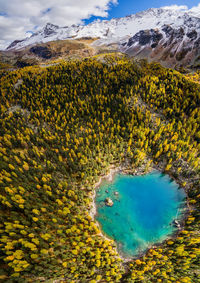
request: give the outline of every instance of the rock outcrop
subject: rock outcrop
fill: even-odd
[[[113,202],[110,198],[106,198],[105,201],[106,206],[112,207],[114,203]]]
[[[189,32],[181,27],[177,29],[172,28],[170,25],[165,25],[158,29],[152,29],[139,32],[129,39],[128,41],[121,44],[120,50],[128,54],[128,55],[137,57],[141,59],[146,58],[150,61],[157,61],[168,67],[173,67],[177,65],[182,66],[193,65],[197,64],[199,59],[200,53],[200,40],[199,36],[196,31],[197,30],[192,30]]]

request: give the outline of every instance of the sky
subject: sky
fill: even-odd
[[[2,49],[9,45],[14,39],[22,39],[30,35],[45,26],[49,22],[61,26],[68,26],[74,24],[81,24],[85,23],[87,24],[97,19],[110,19],[114,17],[122,17],[151,8],[157,8],[165,6],[177,5],[176,8],[183,8],[187,10],[192,8],[200,12],[200,0],[135,0],[60,0],[0,0],[0,49]]]
[[[181,6],[186,6],[190,9],[195,6],[197,6],[200,2],[200,0],[177,0],[179,1],[173,0],[118,0],[118,4],[116,5],[110,4],[111,8],[108,13],[109,13],[107,19],[122,17],[142,11],[146,10],[150,8],[159,8],[161,7],[174,5]],[[85,20],[86,23],[90,23],[98,17],[92,17],[90,18]]]

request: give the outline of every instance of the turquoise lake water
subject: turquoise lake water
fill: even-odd
[[[164,175],[157,171],[143,176],[135,176],[119,174],[115,175],[113,182],[111,183],[104,181],[97,191],[96,197],[97,213],[96,218],[100,225],[104,234],[113,239],[117,244],[119,250],[123,255],[128,257],[136,255],[144,251],[153,244],[161,242],[171,234],[176,231],[176,227],[173,224],[173,220],[179,218],[181,213],[181,208],[184,207],[185,201],[185,195],[184,190],[179,188],[179,186],[166,175]],[[105,201],[106,197],[112,199],[114,203],[112,207],[105,206]],[[118,195],[114,194],[118,191]]]

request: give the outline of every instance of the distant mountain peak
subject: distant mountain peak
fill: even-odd
[[[47,37],[52,36],[50,35],[56,34],[56,32],[59,28],[59,26],[51,24],[52,23],[47,23],[43,30],[44,32],[44,36]]]
[[[60,27],[57,25],[51,24],[53,23],[47,23],[45,27],[45,29],[56,29]]]
[[[185,21],[191,21],[193,26],[199,28],[199,19],[196,14],[183,10],[169,9],[165,8],[151,8],[145,11],[140,12],[136,14],[130,15],[123,18],[116,18],[109,20],[98,20],[91,23],[87,25],[73,25],[69,27],[60,27],[51,23],[47,23],[45,27],[28,38],[17,43],[16,41],[9,46],[8,49],[19,49],[29,45],[33,45],[39,43],[55,40],[61,40],[71,38],[91,37],[108,39],[108,40],[120,38],[127,36],[132,36],[141,30],[155,28],[160,28],[165,24],[173,25],[173,29],[185,24]],[[185,28],[189,28],[188,24]]]
[[[159,61],[161,57],[165,60],[169,59],[170,63],[175,64],[176,60],[187,57],[187,62],[192,61],[195,56],[199,56],[200,32],[200,18],[196,12],[190,10],[162,7],[164,8],[154,8],[121,18],[114,18],[110,20],[97,20],[87,25],[73,25],[69,27],[60,27],[51,23],[47,23],[45,27],[30,37],[20,41],[14,41],[8,48],[8,50],[17,50],[22,49],[28,46],[32,46],[50,41],[70,39],[77,39],[89,37],[92,38],[99,38],[92,45],[97,46],[115,44],[119,46],[119,50],[126,52],[135,56],[147,57],[153,60],[155,58]],[[168,54],[172,58],[177,58],[174,60],[168,58]],[[166,53],[160,57],[157,55],[162,53]]]

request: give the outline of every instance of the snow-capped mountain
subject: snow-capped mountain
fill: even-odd
[[[186,21],[183,27],[173,28],[172,25],[164,25],[159,29],[154,29],[142,30],[137,33],[127,41],[121,44],[120,50],[126,53],[131,56],[134,56],[138,58],[146,58],[150,61],[157,61],[162,63],[163,65],[168,66],[183,65],[181,66],[193,65],[198,64],[200,53],[200,39],[199,24],[193,28],[192,18],[189,18],[188,22]]]
[[[192,29],[200,30],[200,19],[192,15],[188,12],[172,9],[158,8],[152,9],[122,18],[113,19],[109,21],[106,20],[100,21],[99,20],[87,25],[81,25],[77,26],[75,25],[68,27],[60,27],[53,25],[49,23],[40,31],[34,34],[30,37],[20,41],[16,41],[11,44],[8,48],[20,49],[26,46],[38,43],[44,43],[50,41],[57,40],[61,40],[71,38],[76,38],[89,37],[105,39],[105,41],[112,42],[110,41],[117,42],[120,38],[130,37],[134,35],[141,30],[160,28],[164,25],[169,25],[174,28],[178,28],[182,26],[189,31]]]
[[[172,64],[186,56],[188,61],[192,61],[191,57],[197,56],[200,43],[200,15],[188,10],[182,10],[162,8],[153,8],[142,12],[122,18],[118,18],[110,20],[96,21],[87,25],[73,25],[69,27],[60,27],[49,23],[41,30],[34,34],[30,37],[23,40],[15,40],[6,50],[19,50],[25,47],[47,42],[52,41],[70,39],[77,39],[89,37],[92,38],[98,39],[92,43],[95,46],[108,45],[113,43],[118,45],[119,50],[138,57],[147,57],[150,59],[156,59],[159,61],[164,61],[170,56],[169,60]]]

